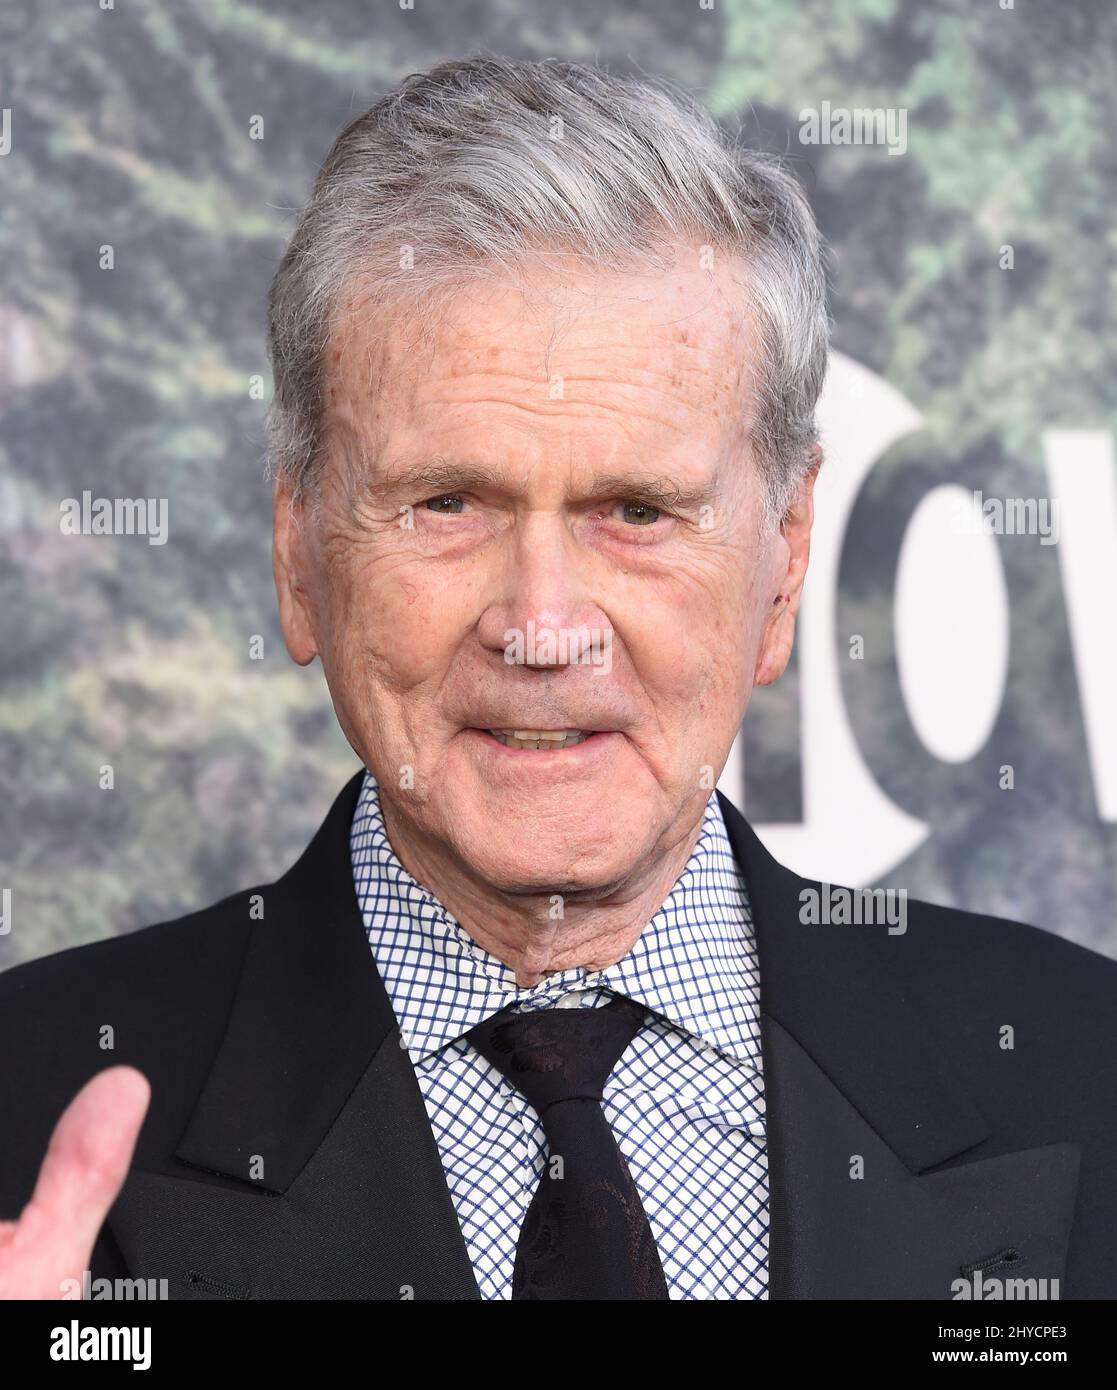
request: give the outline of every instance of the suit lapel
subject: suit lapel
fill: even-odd
[[[110,1216],[110,1226],[133,1277],[168,1278],[172,1297],[480,1298],[425,1107],[386,992],[370,957],[349,863],[349,830],[363,773],[348,783],[300,861],[264,895],[264,918],[253,928],[227,1033],[166,1172],[132,1172]]]
[[[801,889],[818,887],[774,861],[739,812],[719,794],[727,829],[747,882],[758,944],[770,1183],[769,1293],[771,1298],[953,1298],[952,1285],[969,1265],[982,1263],[999,1278],[1062,1279],[1077,1184],[1078,1149],[1068,1143],[1007,1153],[946,1062],[947,1052],[887,959],[888,948],[902,949],[901,937],[870,945],[871,927],[804,925],[799,918]],[[999,1270],[991,1266],[1006,1251],[1015,1252]]]
[[[770,1297],[776,1299],[952,1299],[969,1266],[983,1264],[996,1278],[1059,1279],[1054,1297],[1060,1296],[1077,1179],[1078,1150],[1069,1143],[966,1160],[931,1172],[912,1171],[790,1035],[770,1017],[764,1027],[770,1175]],[[995,1268],[1004,1252],[1014,1252],[1013,1259]],[[854,1181],[850,1170],[858,1162],[863,1175]]]

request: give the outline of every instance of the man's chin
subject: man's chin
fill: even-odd
[[[466,846],[460,851],[473,874],[494,890],[510,896],[560,897],[566,900],[599,900],[617,890],[627,879],[633,866],[622,860],[615,862],[598,847],[592,859],[569,854],[526,859],[520,850],[501,855],[497,847],[486,845],[483,850],[473,854]]]
[[[654,789],[648,785],[647,768],[623,735],[609,734],[595,747],[578,746],[567,752],[510,751],[477,735],[452,740],[443,763],[438,817],[444,833],[473,873],[501,891],[515,893],[593,894],[624,883],[647,848],[644,832],[652,817],[635,816],[635,807],[648,806]]]
[[[456,852],[473,875],[501,893],[599,897],[616,889],[628,879],[640,858],[644,845],[633,843],[620,810],[598,822],[590,812],[574,821],[567,819],[538,819],[521,813],[517,816],[510,807],[508,816],[498,821],[473,824],[464,815],[454,828],[452,837]]]

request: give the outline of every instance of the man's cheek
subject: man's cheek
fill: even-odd
[[[657,706],[697,709],[697,703],[712,686],[723,682],[728,653],[708,623],[688,622],[684,615],[673,623],[665,619],[661,627],[648,628],[636,661],[637,671],[649,696]]]
[[[428,596],[413,604],[383,604],[371,613],[362,614],[347,640],[354,651],[359,653],[365,672],[390,689],[403,693],[416,691],[428,685],[441,684],[454,661],[457,647],[468,626],[460,622],[454,612],[435,598]]]

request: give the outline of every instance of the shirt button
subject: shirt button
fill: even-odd
[[[560,997],[556,1002],[554,1007],[559,1008],[575,1008],[579,1007],[583,995],[586,991],[571,991]]]

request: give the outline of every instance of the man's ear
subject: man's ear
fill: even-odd
[[[816,444],[811,447],[810,463],[804,473],[796,494],[782,519],[776,545],[778,557],[776,582],[769,597],[769,609],[758,653],[754,679],[756,685],[772,684],[786,668],[793,645],[796,619],[809,560],[811,531],[814,517],[813,502],[814,483],[823,460],[821,447]]]
[[[282,628],[287,651],[298,665],[308,665],[318,653],[313,627],[308,593],[301,577],[308,573],[307,542],[304,529],[307,522],[302,501],[293,499],[291,486],[284,477],[276,477],[273,486],[273,543],[272,548],[273,570]]]

